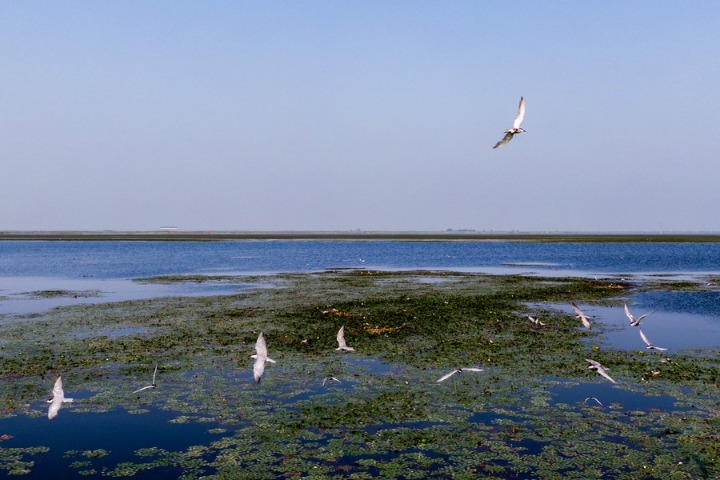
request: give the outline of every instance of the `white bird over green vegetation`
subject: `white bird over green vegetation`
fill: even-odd
[[[442,382],[457,373],[461,373],[466,371],[481,372],[484,370],[481,368],[472,367],[468,367],[466,368],[457,368],[453,370],[449,373],[443,376],[439,379],[438,379],[436,383]]]
[[[147,389],[156,388],[156,375],[158,367],[156,363],[154,370],[152,378],[152,381],[150,385],[143,387],[134,391],[133,394],[134,394]]]
[[[635,318],[628,308],[627,303],[626,305],[625,303],[624,308],[626,315],[630,320],[630,326],[637,327],[639,327],[641,321],[646,317],[655,312],[654,311],[647,313],[637,318]]]
[[[73,402],[73,398],[65,398],[64,393],[63,387],[62,376],[59,376],[56,381],[53,388],[52,392],[53,396],[51,400],[47,400],[50,404],[48,412],[48,419],[52,420],[56,417],[62,404],[62,403],[66,403]]]
[[[585,359],[591,364],[588,368],[595,371],[602,376],[613,383],[617,383],[616,381],[609,376],[605,368],[598,362],[591,359]]]
[[[256,383],[259,383],[264,372],[266,362],[276,363],[275,361],[267,356],[267,345],[262,331],[261,331],[255,344],[256,354],[251,355],[251,358],[255,358],[253,369],[254,377]]]
[[[336,338],[339,345],[339,347],[335,349],[337,350],[350,351],[354,351],[355,349],[351,347],[347,346],[344,336],[344,326],[342,326],[339,330]]]
[[[525,115],[525,102],[523,97],[521,97],[519,105],[518,113],[513,123],[513,127],[510,129],[505,131],[506,135],[492,148],[499,148],[510,142],[515,134],[522,133],[526,131],[520,127]]]
[[[531,316],[527,316],[527,317],[533,324],[541,326],[545,326],[545,323],[544,323],[538,319]]]

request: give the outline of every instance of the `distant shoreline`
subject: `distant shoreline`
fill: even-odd
[[[405,241],[515,241],[540,242],[720,242],[720,233],[576,233],[570,232],[546,233],[453,231],[435,232],[409,232],[351,231],[327,232],[321,231],[253,232],[156,231],[140,232],[51,231],[45,232],[0,232],[0,240],[53,241],[231,241],[254,240],[300,240]]]

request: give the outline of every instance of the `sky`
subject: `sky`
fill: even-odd
[[[466,229],[482,231],[693,232],[720,231],[720,139],[718,117],[720,102],[720,1],[630,1],[336,1],[44,1],[0,2],[0,230],[156,230],[170,225],[188,231],[246,231],[301,230],[436,231]],[[501,149],[491,148],[512,125],[521,95],[526,99],[525,131]]]

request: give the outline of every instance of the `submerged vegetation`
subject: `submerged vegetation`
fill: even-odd
[[[192,426],[205,432],[186,446],[146,445],[140,441],[121,456],[101,443],[88,449],[69,446],[54,456],[54,468],[86,476],[196,478],[200,476],[262,478],[309,476],[316,478],[712,478],[720,475],[719,403],[720,357],[715,350],[669,354],[614,350],[602,346],[603,322],[586,331],[574,316],[555,307],[572,302],[619,306],[634,290],[658,288],[695,288],[688,282],[669,285],[571,278],[539,278],[443,272],[391,272],[364,270],[337,270],[320,273],[238,277],[233,280],[267,286],[227,296],[170,298],[66,307],[0,324],[0,417],[46,423],[43,401],[57,375],[63,374],[67,396],[77,396],[74,404],[64,406],[57,419],[65,430],[82,428],[83,415],[103,414],[152,420],[162,412],[172,416],[163,426],[169,438],[180,426]],[[60,446],[15,447],[12,438],[0,444],[0,474],[33,474],[37,464]],[[263,331],[275,364],[269,364],[261,384],[253,383],[250,355],[259,332]],[[601,362],[619,383],[613,386],[587,368],[586,357]],[[459,374],[442,383],[435,381],[454,367],[479,366],[484,372]],[[335,335],[342,325],[353,353],[335,351]],[[157,362],[157,389],[130,394],[147,383]],[[151,282],[202,282],[196,277],[165,277]],[[16,435],[4,420],[0,419],[0,434]],[[526,320],[528,314],[541,318],[544,326]],[[340,382],[322,382],[331,375]]]

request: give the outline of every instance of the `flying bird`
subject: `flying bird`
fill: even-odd
[[[640,322],[646,317],[655,312],[654,311],[647,313],[637,318],[635,318],[628,308],[627,304],[625,304],[624,307],[625,312],[627,316],[630,320],[630,326],[636,327],[640,327]]]
[[[154,370],[152,378],[152,381],[150,385],[143,387],[134,391],[133,394],[137,393],[144,390],[152,388],[156,388],[156,375],[158,366],[156,363]]]
[[[603,406],[603,404],[595,397],[588,397],[583,401],[586,403],[590,400],[594,400],[596,402],[601,406]]]
[[[263,333],[261,331],[255,344],[256,354],[251,355],[251,358],[256,358],[253,367],[254,378],[256,383],[260,383],[260,381],[264,372],[266,362],[276,363],[275,361],[267,356],[267,347]]]
[[[589,318],[583,311],[579,309],[575,303],[571,303],[572,308],[575,312],[577,314],[576,317],[580,319],[584,327],[588,329],[591,329],[591,324],[589,320]]]
[[[605,368],[598,362],[591,359],[585,359],[591,364],[588,368],[595,371],[602,376],[613,383],[617,383],[616,381],[609,376]]]
[[[323,379],[322,385],[323,385],[324,387],[327,382],[341,383],[341,382],[338,378],[331,376]]]
[[[498,142],[493,148],[499,148],[510,142],[515,134],[525,132],[525,130],[520,127],[525,115],[525,102],[523,97],[521,97],[519,105],[518,113],[513,123],[513,127],[510,129],[505,131],[506,134],[503,139]]]
[[[52,390],[53,398],[47,401],[50,404],[48,412],[48,419],[52,420],[56,417],[60,408],[63,403],[73,402],[73,398],[65,398],[64,394],[62,378],[63,377],[59,376],[56,381]]]
[[[648,349],[661,351],[665,351],[669,349],[663,348],[654,346],[649,340],[642,330],[643,329],[639,329],[640,336],[647,346],[645,347]]]
[[[436,383],[442,382],[457,373],[461,373],[466,371],[481,372],[484,370],[480,368],[471,367],[467,367],[469,368],[457,368],[453,370],[436,381]]]
[[[354,351],[355,349],[351,347],[347,346],[346,342],[344,338],[344,326],[342,326],[339,330],[336,338],[339,345],[339,347],[335,349],[337,350],[350,351]]]

